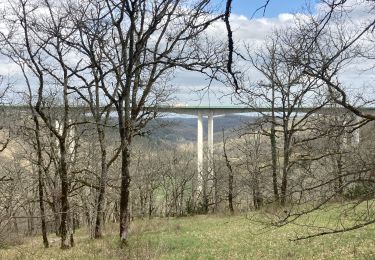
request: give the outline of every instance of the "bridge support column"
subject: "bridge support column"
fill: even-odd
[[[202,183],[203,163],[203,120],[202,113],[198,111],[197,133],[197,157],[198,183],[198,190],[201,191],[202,187]]]
[[[358,128],[353,131],[353,135],[352,144],[354,145],[358,145],[360,142],[360,128]],[[359,124],[360,120],[360,117],[356,116],[354,123],[357,124]],[[358,127],[356,124],[354,127]]]
[[[208,154],[207,159],[208,157],[208,172],[210,176],[213,176],[214,174],[214,155],[213,136],[213,113],[211,112],[208,116]]]
[[[71,126],[69,130],[68,129],[67,140],[67,151],[72,162],[74,160],[74,156],[75,140],[75,128]],[[55,120],[55,128],[57,132],[61,135],[62,135],[64,130],[63,127],[64,127],[63,122],[58,121],[60,120]],[[59,142],[56,138],[56,146],[59,147]],[[70,118],[68,121],[68,124],[72,124],[72,120]],[[59,149],[58,152],[59,154]]]
[[[63,132],[63,125],[59,120],[55,120],[55,129],[61,136]],[[60,158],[59,142],[57,138],[55,138],[56,145],[57,149],[57,153]]]

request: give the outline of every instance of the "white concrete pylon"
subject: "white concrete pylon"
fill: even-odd
[[[208,161],[208,173],[212,176],[214,175],[214,171],[213,173],[214,167],[214,160],[213,162],[214,157],[214,153],[213,138],[213,113],[211,112],[208,116],[208,156],[207,155]]]
[[[55,120],[55,129],[58,133],[59,134],[61,135],[62,133],[62,124],[59,124],[61,123],[57,120]],[[60,158],[59,140],[56,137],[56,142],[57,154]]]
[[[68,136],[68,145],[69,151],[71,158],[72,162],[74,160],[74,156],[75,140],[75,129],[72,125],[69,129]],[[70,118],[68,121],[69,125],[71,125],[73,121]]]
[[[345,119],[342,124],[343,130],[342,139],[342,143],[343,147],[347,147],[348,143],[347,138],[348,140],[347,136],[346,123],[347,123]]]
[[[62,123],[61,123],[57,120],[55,120],[55,128],[57,132],[61,135],[63,132],[63,127]]]
[[[354,127],[356,128],[353,132],[353,136],[352,143],[354,145],[358,145],[360,142],[360,128],[357,128],[360,125],[357,125],[360,121],[360,117],[356,116],[354,123],[357,124]]]
[[[74,160],[74,156],[75,138],[75,128],[72,126],[71,126],[68,131],[67,140],[67,146],[68,150],[67,150],[71,157],[71,160]],[[59,135],[62,135],[64,130],[63,127],[64,127],[63,122],[58,121],[60,120],[55,120],[55,128]],[[73,121],[70,118],[68,121],[69,126],[70,125],[71,125]],[[57,138],[56,139],[56,147],[59,147],[59,142]],[[60,156],[60,152],[58,148],[58,153]]]
[[[198,189],[201,189],[202,182],[203,162],[203,120],[202,113],[198,111],[197,133],[197,160],[198,180]]]

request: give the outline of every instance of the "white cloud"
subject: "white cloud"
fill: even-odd
[[[237,48],[246,44],[253,49],[263,46],[267,38],[271,35],[274,30],[287,27],[293,25],[296,19],[302,21],[307,19],[307,15],[300,13],[297,14],[283,13],[276,17],[270,18],[249,19],[241,15],[231,14],[231,22],[235,43]],[[375,87],[372,87],[372,91],[368,90],[375,84],[374,67],[375,67],[374,60],[353,61],[340,75],[340,80],[355,96],[361,93],[369,98],[373,98],[374,91]],[[365,23],[369,21],[373,21],[375,13],[375,2],[363,0],[348,0],[343,9],[348,12],[342,17],[335,17],[340,19],[344,19],[345,27],[357,30]],[[187,74],[186,81],[184,79],[184,73],[180,72],[175,82],[179,85],[185,85],[191,82],[193,86],[202,86],[209,84],[200,75],[191,73]],[[224,22],[218,22],[211,28],[209,33],[217,39],[220,39],[225,42],[227,34]],[[315,15],[318,16],[327,10],[325,5],[319,4],[315,6]],[[255,81],[259,76],[253,69],[249,69],[248,75]],[[215,96],[223,96],[229,93],[230,89],[222,90]],[[210,95],[210,103],[219,103],[220,99],[214,100],[215,95]],[[228,104],[231,98],[227,97],[220,101]],[[208,102],[209,96],[205,95],[202,102]],[[216,90],[220,87],[218,85],[210,91],[212,92]],[[186,100],[189,100],[190,95],[185,95]],[[373,32],[371,37],[375,37]],[[370,44],[374,44],[373,40]],[[369,70],[372,66],[373,70]]]
[[[242,15],[231,14],[231,24],[235,43],[235,47],[243,51],[245,45],[254,50],[264,45],[267,38],[271,35],[273,31],[279,28],[285,27],[292,24],[295,17],[302,18],[302,14],[293,15],[285,13],[273,18],[264,18],[250,19]],[[205,88],[209,85],[209,80],[200,74],[192,72],[180,71],[176,73],[176,77],[173,82],[181,92],[176,96],[183,102],[194,105],[199,104],[230,104],[232,89],[225,87],[219,83],[213,83],[209,89]],[[225,45],[227,40],[227,32],[224,22],[220,21],[215,23],[208,31],[209,36],[216,40],[221,40]],[[252,79],[255,80],[260,76],[256,70],[248,66],[248,75],[251,75]],[[200,94],[195,91],[199,89],[205,89]]]
[[[279,14],[278,17],[281,22],[286,22],[290,21],[294,19],[294,15],[289,13],[281,13],[283,14]]]

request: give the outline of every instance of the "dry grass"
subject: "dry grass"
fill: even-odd
[[[111,226],[107,231],[107,235],[102,240],[90,240],[84,229],[76,233],[76,246],[72,249],[63,251],[59,249],[59,239],[51,235],[52,247],[48,249],[43,249],[40,237],[29,238],[25,244],[0,251],[0,259],[134,259],[375,259],[375,226],[370,226],[364,229],[340,235],[320,237],[313,239],[295,242],[290,242],[288,239],[307,231],[295,226],[289,226],[278,229],[265,230],[259,224],[251,222],[244,216],[197,216],[193,217],[168,219],[138,220],[133,223],[131,229],[131,235],[128,247],[123,249],[119,248],[116,226]]]

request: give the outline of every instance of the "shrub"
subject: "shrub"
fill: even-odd
[[[373,198],[375,194],[375,184],[370,182],[357,182],[359,183],[355,183],[351,186],[345,191],[344,196],[349,199],[366,199]]]

